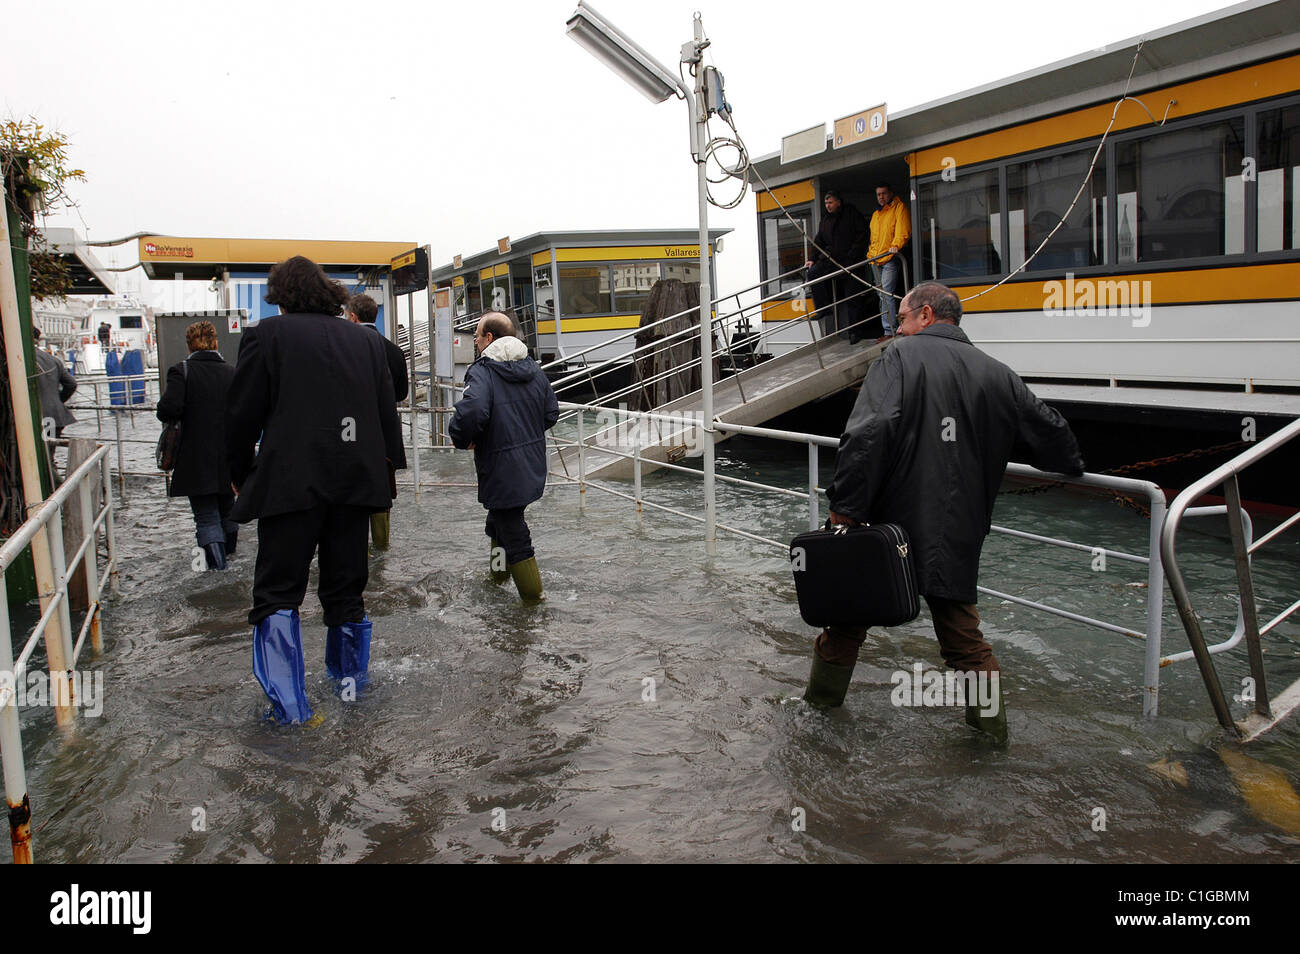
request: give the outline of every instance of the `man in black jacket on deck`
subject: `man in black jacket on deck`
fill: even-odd
[[[1027,447],[1034,465],[1043,470],[1078,476],[1085,469],[1076,440],[1064,418],[1037,399],[1010,368],[978,350],[958,327],[962,312],[958,296],[939,282],[918,285],[900,305],[898,339],[871,366],[846,427],[839,450],[835,476],[827,490],[832,524],[897,523],[907,531],[915,562],[919,592],[926,598],[946,665],[961,672],[1000,672],[998,664],[980,630],[976,601],[980,554],[1004,471],[1017,444]],[[842,704],[866,627],[829,627],[816,641],[807,700],[830,707]],[[1005,711],[999,700],[995,713],[984,716],[968,704],[967,722],[1004,742],[1006,735]]]
[[[488,511],[485,532],[491,540],[490,565],[494,583],[512,576],[522,598],[536,601],[543,597],[540,575],[524,513],[526,506],[543,496],[546,473],[545,433],[558,419],[558,401],[549,382],[514,331],[512,320],[500,312],[488,312],[479,320],[474,343],[480,356],[466,372],[464,398],[457,403],[447,431],[457,449],[474,449],[479,501]]]
[[[817,317],[821,319],[825,336],[833,334],[838,330],[850,329],[849,340],[855,342],[866,336],[861,324],[868,287],[850,273],[823,278],[845,268],[861,265],[870,237],[869,223],[852,204],[844,203],[838,190],[828,189],[823,194],[825,213],[821,218],[810,259],[806,263],[809,281],[814,283],[812,293]]]
[[[298,607],[305,596],[311,560],[319,545],[319,595],[327,628],[326,667],[332,677],[343,680],[345,693],[365,684],[371,631],[362,596],[368,578],[367,535],[369,514],[391,507],[390,462],[400,460],[402,450],[392,382],[379,337],[340,318],[348,294],[313,262],[300,256],[279,263],[269,273],[266,300],[283,311],[245,330],[230,392],[226,429],[230,471],[238,496],[231,515],[241,523],[257,518],[259,546],[249,621],[254,625],[254,672],[272,702],[271,715],[280,722],[309,722],[313,712],[306,698]]]

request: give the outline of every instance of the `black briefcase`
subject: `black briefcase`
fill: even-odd
[[[905,529],[893,523],[852,527],[837,525],[797,535],[790,543],[790,557],[801,616],[810,626],[895,626],[917,618],[920,608],[913,557]]]

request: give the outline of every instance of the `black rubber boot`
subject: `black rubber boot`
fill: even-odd
[[[235,556],[238,537],[238,530],[236,529],[227,534],[225,540],[225,554],[227,558]]]
[[[206,564],[209,570],[221,570],[226,569],[226,552],[225,543],[221,541],[217,541],[209,544],[203,547]]]
[[[989,736],[991,740],[1000,745],[1005,745],[1008,740],[1008,732],[1004,696],[1001,683],[1001,674],[999,673],[999,681],[996,697],[996,714],[984,715],[979,704],[965,706],[965,721],[968,726]]]
[[[814,650],[809,683],[803,698],[806,702],[820,707],[831,708],[840,707],[844,702],[854,669],[854,665],[841,665],[827,662]]]

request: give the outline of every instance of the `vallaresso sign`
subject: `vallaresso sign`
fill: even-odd
[[[884,135],[887,130],[887,107],[885,103],[873,108],[835,121],[833,146],[837,149],[862,141]]]

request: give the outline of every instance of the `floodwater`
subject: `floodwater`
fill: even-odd
[[[788,562],[777,548],[724,534],[709,559],[699,525],[596,491],[554,484],[529,513],[548,599],[523,607],[512,588],[489,583],[482,510],[471,487],[403,488],[392,515],[392,551],[373,557],[366,605],[374,622],[371,684],[357,703],[339,701],[323,669],[325,630],[313,590],[303,608],[308,692],[325,722],[313,731],[262,722],[263,696],[251,673],[248,609],[255,540],[248,530],[229,572],[191,571],[192,524],[186,500],[164,497],[161,479],[132,478],[116,520],[122,564],[121,594],[104,612],[104,653],[79,665],[104,672],[104,712],[62,733],[47,708],[22,712],[38,862],[595,861],[938,861],[1243,862],[1296,860],[1300,834],[1258,817],[1215,754],[1223,742],[1193,661],[1164,669],[1159,720],[1140,717],[1143,644],[982,596],[979,609],[1005,674],[1011,745],[999,750],[965,727],[960,708],[903,708],[891,704],[894,671],[941,664],[927,615],[867,640],[844,708],[827,714],[800,703],[814,632],[799,619]],[[1146,569],[1113,560],[1099,573],[1091,555],[993,537],[985,548],[983,584],[1141,627]],[[1057,492],[1002,498],[994,522],[1132,551],[1145,546],[1146,519],[1108,500]],[[1191,578],[1210,632],[1226,635],[1234,616],[1226,535],[1191,534]],[[806,528],[806,503],[723,486],[719,513],[726,523],[780,541]],[[737,440],[720,446],[720,472],[793,487],[805,481],[805,449]],[[1267,620],[1293,598],[1300,548],[1289,542],[1256,557],[1257,585]],[[1297,784],[1300,779],[1300,721],[1293,719],[1242,752]],[[1298,629],[1287,625],[1265,639],[1274,692],[1300,676]],[[646,498],[698,513],[698,480],[662,472],[645,478]],[[474,481],[469,454],[424,451],[424,480],[451,484]],[[1230,692],[1248,671],[1243,651],[1216,658]],[[1187,787],[1146,767],[1165,757],[1183,763]],[[1187,648],[1169,600],[1166,649]],[[157,428],[142,415],[124,433],[149,439]],[[143,462],[152,448],[140,443],[129,456]]]

